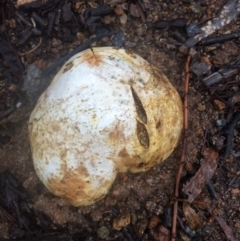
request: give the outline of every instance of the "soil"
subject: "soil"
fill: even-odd
[[[29,207],[36,212],[44,214],[49,222],[47,229],[41,228],[38,234],[29,234],[26,227],[22,227],[24,233],[23,237],[13,236],[11,232],[13,224],[0,215],[0,240],[138,240],[166,240],[158,238],[152,234],[158,232],[158,227],[166,223],[169,216],[167,212],[174,200],[174,189],[176,175],[181,154],[182,140],[168,159],[162,164],[154,167],[149,171],[137,174],[125,173],[120,173],[118,177],[107,196],[93,205],[85,207],[74,207],[70,205],[63,199],[54,196],[45,188],[36,175],[33,167],[28,135],[28,122],[29,116],[42,89],[38,90],[33,97],[29,98],[24,89],[20,87],[17,103],[21,103],[20,107],[15,109],[11,115],[2,119],[0,123],[1,140],[0,151],[0,173],[8,170],[25,190]],[[218,98],[202,85],[201,80],[204,76],[197,76],[191,72],[188,99],[189,106],[188,110],[189,116],[188,143],[186,153],[186,164],[182,176],[182,185],[196,172],[200,165],[202,157],[202,149],[211,146],[219,151],[219,164],[211,181],[218,197],[214,199],[206,186],[198,199],[208,198],[220,217],[230,226],[236,239],[240,241],[240,170],[239,148],[240,140],[240,126],[236,125],[234,135],[232,152],[228,158],[224,156],[225,146],[224,136],[216,134],[223,128],[216,126],[216,120],[226,119],[231,107],[227,106],[223,109],[213,103]],[[125,37],[124,47],[138,54],[155,66],[161,69],[178,91],[182,99],[184,98],[184,73],[187,51],[175,44],[176,40],[172,36],[173,28],[152,30],[149,25],[156,20],[183,18],[189,19],[193,23],[197,23],[216,15],[226,1],[205,0],[201,1],[152,1],[144,0],[146,11],[146,24],[138,13],[134,0],[129,11],[127,10],[127,1],[104,1],[115,10],[113,14],[102,17],[102,23],[110,23],[111,29],[121,29]],[[41,45],[34,51],[21,57],[25,69],[33,63],[42,70],[46,68],[94,34],[87,27],[80,30],[68,40],[53,30],[50,36],[43,31]],[[198,46],[194,48],[197,53],[198,59],[205,57],[211,66],[211,70],[205,76],[234,60],[240,53],[239,40],[236,39],[210,46]],[[177,240],[229,240],[215,219],[206,211],[192,205],[202,221],[203,225],[202,229],[194,230],[195,235],[191,236],[178,225]],[[6,26],[6,31],[10,42],[16,49],[18,53],[26,52],[39,43],[39,36],[33,37],[22,46],[18,46],[17,22],[14,14],[5,14],[2,21]],[[89,8],[95,8],[101,5],[99,1],[68,1],[71,10],[75,15],[83,13],[79,6],[85,5]],[[240,20],[238,16],[232,22],[215,33],[219,35],[239,30]],[[107,46],[112,45],[112,37],[106,37],[95,42],[92,46]],[[42,234],[54,234],[59,236],[55,239],[33,239]],[[234,83],[227,90],[231,93],[232,88],[239,89],[239,76],[235,75],[233,79]],[[183,223],[187,224],[182,211],[180,202],[179,216]],[[53,77],[53,74],[41,80],[46,82]],[[43,226],[37,217],[38,226]],[[1,3],[6,11],[6,3]],[[2,112],[9,108],[6,104]],[[156,219],[156,225],[151,224]],[[8,1],[9,6],[13,1]]]

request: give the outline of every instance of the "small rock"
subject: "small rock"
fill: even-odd
[[[140,237],[142,236],[146,228],[147,228],[148,222],[146,219],[140,219],[142,220],[138,220],[137,223],[136,223],[134,228],[137,236]]]
[[[151,232],[154,238],[154,240],[165,241],[171,240],[170,239],[170,232],[167,228],[162,225],[160,226],[155,229],[151,230]]]
[[[134,17],[140,17],[137,7],[135,4],[131,4],[130,7],[130,15]]]
[[[226,108],[226,107],[225,103],[219,100],[214,100],[213,103],[214,107],[218,110],[220,111]]]
[[[221,126],[225,126],[226,124],[226,120],[224,119],[220,119],[216,120],[215,124],[216,122],[216,126],[221,127]]]
[[[236,104],[236,103],[240,102],[240,93],[238,93],[234,95],[232,99],[232,104]]]
[[[204,111],[206,108],[204,104],[200,103],[199,103],[197,107],[197,110],[200,111]]]
[[[186,27],[188,37],[192,37],[200,33],[201,31],[201,30],[198,26],[197,24],[192,23],[188,25],[187,28]]]
[[[135,212],[131,212],[131,222],[134,226],[137,221],[138,220],[137,215]]]
[[[40,80],[41,74],[41,70],[34,64],[30,64],[26,69],[26,74],[24,77],[24,81],[23,88],[25,89],[26,93],[30,99],[34,98],[39,90],[39,88],[41,85],[41,78]]]
[[[163,212],[163,206],[159,204],[159,206],[158,204],[154,211],[155,214],[158,215],[162,214]]]
[[[97,236],[101,239],[106,239],[108,237],[110,233],[109,229],[105,226],[101,226],[101,227],[97,229]]]
[[[16,108],[20,108],[22,104],[23,103],[19,102],[16,104]]]
[[[54,54],[60,53],[59,52],[58,48],[51,48],[50,52]]]
[[[191,12],[195,17],[200,18],[202,16],[203,12],[203,11],[200,5],[196,3],[194,3],[190,5],[189,9]]]
[[[9,91],[14,92],[16,91],[17,87],[15,84],[11,84],[8,89]]]
[[[57,47],[62,45],[62,41],[58,39],[54,38],[52,40],[52,47],[56,48]]]
[[[227,163],[233,163],[234,159],[234,157],[231,153],[229,157],[225,157],[224,161]]]
[[[103,2],[107,5],[111,5],[109,6],[113,7],[117,5],[125,2],[125,0],[106,0]]]
[[[8,23],[8,24],[11,29],[15,29],[17,25],[16,22],[17,21],[13,18],[9,20]]]
[[[112,40],[113,47],[114,46],[122,47],[124,45],[125,41],[125,37],[123,31],[119,30],[114,36]]]
[[[121,5],[119,5],[115,8],[114,9],[114,13],[115,11],[116,15],[121,16],[124,14],[124,10],[122,9]]]
[[[113,228],[116,230],[120,230],[124,227],[128,226],[130,224],[131,220],[131,216],[129,212],[124,212],[126,213],[119,214],[113,221]]]
[[[180,236],[182,241],[191,241],[191,237],[187,234],[181,230],[179,233]]]
[[[127,16],[128,15],[124,14],[123,15],[119,17],[119,18],[121,25],[126,25],[127,21]]]
[[[130,41],[125,41],[125,46],[129,48],[135,47],[137,44],[137,43]]]
[[[183,54],[187,54],[188,52],[188,47],[187,47],[184,45],[183,45],[179,47],[179,52]]]
[[[215,149],[219,150],[223,149],[224,145],[225,145],[224,142],[226,138],[224,136],[214,135],[212,138],[212,144],[217,148]]]
[[[238,219],[236,220],[235,218],[235,222],[234,227],[238,229],[239,231],[240,227],[240,220]]]
[[[108,15],[108,16],[103,17],[102,19],[102,23],[106,24],[107,25],[111,24],[115,22],[115,17],[111,16]]]
[[[152,215],[149,219],[148,223],[148,227],[149,229],[153,229],[153,228],[157,227],[161,220],[160,219],[157,215]]]
[[[192,163],[190,162],[186,162],[184,168],[185,166],[185,170],[189,173],[193,173],[195,170],[195,169]]]
[[[203,129],[201,128],[197,128],[195,132],[196,136],[201,137],[203,137],[204,133]]]
[[[96,222],[101,220],[102,218],[102,211],[99,209],[96,209],[92,210],[91,214],[90,214],[93,221]]]
[[[212,66],[212,64],[208,56],[207,55],[203,55],[201,58],[201,62],[205,63],[210,66]]]
[[[39,69],[43,69],[47,67],[47,61],[43,59],[39,59],[35,61],[34,62],[34,63]]]
[[[148,211],[153,212],[155,209],[157,205],[156,202],[151,201],[147,201],[145,205],[145,207]]]
[[[190,48],[189,53],[193,58],[198,52],[193,48]]]
[[[191,67],[191,70],[198,76],[199,76],[209,73],[211,69],[211,66],[207,65],[209,64],[199,62],[195,62]]]
[[[76,34],[77,39],[81,41],[85,41],[85,37],[83,33],[79,32]]]

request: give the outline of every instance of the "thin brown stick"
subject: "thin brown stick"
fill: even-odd
[[[176,177],[175,192],[174,191],[175,199],[173,206],[173,211],[172,230],[172,236],[171,241],[175,241],[176,239],[176,226],[177,222],[178,202],[179,192],[180,180],[185,161],[185,157],[187,142],[188,122],[188,96],[189,76],[189,68],[191,57],[192,56],[188,55],[185,65],[185,85],[184,108],[183,113],[184,111],[184,126],[183,135],[184,135],[183,139],[183,143],[180,161],[179,163],[178,170]]]

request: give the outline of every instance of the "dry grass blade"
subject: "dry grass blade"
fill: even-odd
[[[206,149],[204,153],[204,158],[202,162],[202,165],[193,178],[184,186],[183,191],[187,196],[188,194],[188,200],[191,204],[194,201],[197,196],[201,193],[202,189],[209,180],[210,180],[214,173],[217,167],[218,161],[218,153],[212,149]]]

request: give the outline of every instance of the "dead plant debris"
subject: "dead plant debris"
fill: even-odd
[[[201,166],[199,170],[196,173],[193,178],[192,177],[188,183],[183,187],[183,193],[187,195],[188,197],[188,201],[191,203],[196,199],[201,192],[203,188],[206,184],[212,177],[217,167],[218,161],[218,153],[212,149],[206,149],[203,154],[204,156],[203,160],[201,162]]]
[[[239,0],[170,1],[126,0],[98,1],[63,0],[31,1],[2,0],[0,4],[0,173],[0,240],[40,241],[47,240],[80,240],[87,241],[96,240],[143,241],[196,240],[233,241],[240,240],[239,196],[240,170],[240,108],[239,57],[240,53],[239,40],[239,17],[240,5]],[[45,189],[36,176],[32,163],[28,137],[27,124],[31,110],[39,96],[48,85],[54,74],[63,63],[75,53],[94,46],[109,46],[122,47],[138,54],[163,71],[185,100],[184,107],[185,123],[182,143],[163,165],[154,167],[147,173],[120,175],[106,198],[91,206],[75,208],[71,206],[64,200],[53,196]],[[183,75],[184,71],[186,83],[183,87]]]

